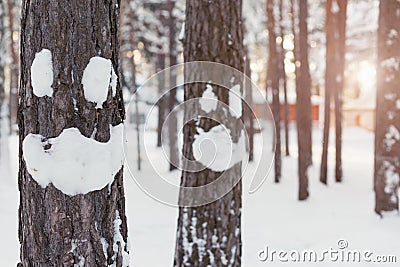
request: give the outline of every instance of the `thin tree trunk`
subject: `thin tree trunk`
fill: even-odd
[[[158,115],[157,136],[157,147],[161,147],[162,143],[162,129],[165,118],[165,97],[163,96],[163,97],[159,99],[158,106]],[[156,68],[157,72],[159,72],[165,69],[165,54],[161,53],[157,55],[157,61]],[[158,79],[158,91],[159,95],[163,95],[165,93],[165,79],[164,75],[159,74],[157,75]]]
[[[374,176],[375,202],[375,212],[381,215],[386,211],[398,211],[399,203],[398,195],[400,168],[399,164],[400,160],[400,140],[399,136],[400,126],[400,121],[398,109],[398,104],[400,100],[399,88],[400,78],[400,70],[396,64],[400,61],[400,37],[398,33],[400,32],[400,3],[397,1],[380,1],[380,8],[378,34],[378,47],[377,74],[378,79],[377,88],[376,124],[375,147],[375,171]]]
[[[337,82],[335,93],[335,128],[336,136],[335,140],[336,146],[336,155],[335,176],[336,182],[341,182],[343,174],[342,167],[342,106],[343,101],[342,99],[344,83],[345,54],[346,50],[345,44],[346,38],[346,26],[347,4],[347,0],[343,0],[339,1],[336,0],[339,8],[337,15],[337,29],[338,33],[337,46],[337,65],[336,84]]]
[[[323,136],[322,153],[321,164],[320,177],[320,181],[325,184],[327,184],[327,172],[328,168],[327,164],[328,160],[328,151],[329,145],[330,125],[331,101],[331,93],[335,88],[336,77],[335,76],[337,66],[335,62],[336,57],[334,44],[335,18],[332,12],[332,0],[327,0],[326,5],[326,61],[325,84],[325,93],[324,116],[324,123]]]
[[[174,112],[172,112],[176,104],[176,88],[170,88],[169,99],[169,110],[170,116],[168,128],[169,127],[170,168],[170,171],[176,169],[179,164],[179,160],[178,155],[179,155],[177,143],[177,119]],[[168,0],[169,22],[169,65],[173,66],[177,64],[176,36],[175,22],[175,18],[173,14],[173,11],[175,7],[175,2]],[[176,84],[177,74],[173,69],[170,73],[170,85]]]
[[[308,167],[310,166],[311,158],[310,153],[311,149],[311,84],[308,60],[308,32],[307,28],[308,6],[308,1],[299,1],[299,50],[298,57],[300,64],[298,73],[296,89],[297,95],[296,117],[297,121],[299,156],[298,154],[299,188],[299,200],[303,200],[307,199],[309,195],[308,188]]]
[[[277,49],[275,28],[274,7],[274,0],[267,0],[267,10],[268,24],[267,24],[269,39],[269,57],[268,64],[267,87],[267,91],[271,91],[272,95],[272,110],[276,128],[275,135],[275,159],[274,163],[275,169],[275,182],[278,183],[281,177],[281,137],[280,114],[279,84],[279,55]]]
[[[41,134],[45,139],[57,137],[66,129],[75,127],[87,138],[93,138],[98,142],[107,142],[110,138],[110,125],[119,125],[123,121],[125,114],[121,88],[117,82],[115,97],[110,92],[102,109],[96,109],[95,104],[86,101],[81,83],[83,73],[91,57],[100,56],[111,61],[117,74],[119,69],[119,1],[113,0],[98,2],[73,0],[69,1],[33,1],[23,0],[22,5],[21,50],[21,78],[19,118],[20,142],[20,158],[19,183],[20,197],[19,220],[19,238],[21,245],[21,266],[75,266],[83,262],[85,266],[127,266],[127,230],[123,181],[123,166],[114,178],[113,182],[102,189],[83,194],[71,195],[64,194],[51,183],[44,188],[33,179],[27,167],[22,142],[28,134]],[[51,96],[38,97],[33,93],[30,69],[36,53],[45,48],[52,53],[53,80],[52,87],[54,92]]]
[[[180,207],[178,225],[174,266],[179,267],[190,266],[194,267],[211,266],[222,266],[237,267],[241,266],[241,210],[242,202],[241,197],[242,187],[239,181],[227,195],[209,204],[197,207]],[[213,61],[228,65],[242,72],[244,67],[243,56],[242,1],[221,0],[210,3],[199,1],[186,1],[186,16],[184,50],[185,62],[198,61]],[[183,157],[194,160],[192,146],[195,136],[200,129],[206,132],[219,124],[214,120],[204,117],[199,122],[191,121],[184,125],[184,140]],[[214,181],[220,177],[221,173],[207,168],[198,172],[183,171],[181,186],[186,187],[197,187]],[[185,85],[185,100],[201,97],[206,87],[204,83],[192,83]],[[240,120],[228,113],[228,120],[225,126],[229,128],[232,139],[237,141],[241,130],[237,126]],[[241,162],[223,172],[225,181],[231,185],[233,179],[241,174]],[[212,85],[213,91],[220,101],[229,105],[229,91],[217,85]],[[221,77],[227,85],[234,79],[240,86],[243,75],[236,77]],[[185,117],[189,117],[196,110],[187,108],[185,112]],[[181,191],[180,199],[192,196],[184,196]]]
[[[247,126],[248,126],[249,150],[249,161],[253,161],[254,159],[254,121],[253,100],[252,83],[248,84],[244,87],[246,89],[245,96],[246,103],[244,106],[244,113],[246,118],[245,118],[248,122]],[[248,56],[248,51],[246,48],[245,75],[251,79],[251,75],[250,60]]]
[[[9,105],[10,127],[10,131],[13,131],[13,127],[17,122],[18,98],[18,85],[19,69],[18,50],[17,45],[14,40],[14,36],[15,26],[14,27],[15,19],[15,13],[14,8],[15,6],[12,0],[7,0],[8,20],[9,31],[10,35],[9,42],[9,47],[11,56],[10,73],[10,84]]]
[[[2,133],[1,128],[2,130],[2,125],[1,125],[4,121],[3,118],[4,114],[2,113],[3,111],[3,107],[5,100],[5,70],[6,60],[5,62],[6,54],[5,47],[6,41],[6,37],[5,35],[6,31],[5,20],[6,16],[5,11],[5,1],[1,0],[0,1],[0,55],[3,55],[0,57],[0,144],[1,146],[1,141],[3,137],[4,136],[1,136]],[[2,151],[4,151],[2,147],[0,147],[0,158],[4,155],[1,155]]]
[[[284,95],[284,119],[285,141],[285,154],[286,156],[290,156],[289,144],[289,107],[288,103],[287,86],[287,78],[285,70],[285,50],[283,45],[284,35],[285,37],[283,22],[283,1],[285,0],[279,0],[280,20],[280,33],[282,38],[282,42],[280,44],[280,83],[283,89]]]

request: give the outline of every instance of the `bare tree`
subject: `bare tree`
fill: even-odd
[[[179,214],[174,267],[190,266],[225,266],[236,267],[241,266],[241,208],[242,202],[241,197],[242,187],[239,181],[228,194],[212,203],[196,207],[180,207]],[[184,49],[185,62],[198,61],[213,61],[228,65],[243,72],[244,60],[242,17],[242,0],[221,0],[212,2],[196,1],[186,1],[186,15]],[[204,116],[198,121],[190,120],[184,127],[184,139],[183,156],[188,159],[194,160],[192,147],[195,135],[200,131],[207,132],[219,125],[217,121]],[[220,177],[223,173],[207,168],[198,172],[183,171],[181,185],[185,187],[196,187],[211,183]],[[229,112],[220,111],[221,116],[225,116],[226,126],[230,131],[231,138],[237,142],[239,137],[240,131],[237,126],[240,119],[232,116]],[[207,85],[201,83],[192,83],[185,85],[185,100],[201,97]],[[241,163],[238,163],[223,172],[225,185],[231,186],[234,179],[241,175]],[[219,101],[229,105],[229,90],[217,85],[212,85],[212,91],[217,96]],[[229,85],[232,80],[239,81],[243,78],[243,74],[239,77],[219,77]],[[185,109],[185,117],[190,117],[192,113],[197,111],[193,108]],[[192,197],[185,195],[181,192],[180,199]]]
[[[110,184],[101,189],[78,194],[67,194],[50,182],[47,186],[40,185],[31,174],[41,170],[28,168],[23,142],[25,138],[34,134],[40,135],[42,142],[59,137],[62,132],[69,129],[78,129],[81,135],[101,143],[108,142],[111,138],[111,128],[122,123],[125,114],[121,88],[118,83],[109,86],[107,99],[100,108],[85,98],[82,80],[90,59],[97,56],[110,63],[119,78],[119,1],[91,2],[74,0],[66,2],[61,0],[47,1],[31,1],[23,0],[22,5],[20,104],[19,112],[20,154],[19,186],[20,194],[19,223],[19,238],[21,245],[21,266],[72,266],[80,264],[82,266],[128,266],[127,230],[122,165]],[[46,48],[51,54],[49,67],[53,73],[50,95],[39,95],[34,91],[31,67],[38,54]],[[52,143],[47,143],[42,149],[52,149]],[[109,164],[109,162],[98,162],[98,164]],[[71,162],[76,159],[66,158]],[[37,158],[40,162],[44,158]],[[44,75],[49,75],[47,70]]]
[[[280,110],[279,87],[279,67],[280,61],[279,55],[277,50],[276,35],[275,29],[276,31],[274,12],[274,0],[267,0],[267,13],[268,21],[267,25],[269,40],[269,46],[268,72],[267,79],[267,92],[271,92],[272,96],[272,111],[275,123],[276,130],[275,133],[275,162],[274,160],[275,168],[275,182],[278,183],[281,177],[281,135]]]
[[[400,92],[398,87],[400,80],[400,70],[397,65],[400,60],[400,37],[398,33],[400,32],[400,3],[397,1],[380,1],[378,36],[378,49],[377,72],[378,81],[377,90],[376,123],[375,148],[375,170],[374,177],[375,201],[375,209],[376,213],[381,214],[386,211],[398,211],[399,199],[398,201],[400,149],[400,122],[398,108],[400,97]]]
[[[311,80],[309,71],[308,54],[308,32],[307,28],[308,6],[308,1],[302,1],[298,1],[299,7],[299,32],[298,36],[299,38],[298,61],[300,66],[296,78],[296,85],[297,101],[296,112],[298,139],[298,148],[299,152],[298,156],[299,186],[299,200],[303,200],[307,199],[309,194],[308,189],[308,168],[311,163],[311,103]]]

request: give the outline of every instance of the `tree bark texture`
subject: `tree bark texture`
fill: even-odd
[[[83,72],[91,57],[100,56],[111,60],[117,74],[119,69],[119,1],[113,0],[99,1],[23,0],[22,5],[21,48],[21,68],[19,120],[20,140],[20,158],[19,183],[20,197],[19,220],[19,238],[21,245],[20,266],[72,266],[84,262],[83,266],[123,266],[123,254],[127,253],[127,246],[114,239],[115,231],[119,231],[127,244],[127,228],[125,212],[125,201],[123,183],[123,167],[116,175],[112,184],[100,190],[73,196],[66,195],[50,184],[44,189],[35,182],[27,170],[22,149],[22,142],[29,133],[39,134],[47,138],[57,137],[64,129],[75,127],[86,137],[93,136],[98,142],[107,142],[110,137],[110,125],[118,125],[123,121],[125,114],[121,89],[119,84],[114,98],[109,91],[107,100],[103,105],[103,109],[96,109],[95,104],[85,100],[81,83]],[[45,48],[52,52],[54,78],[53,83],[53,97],[38,97],[33,94],[31,83],[31,66],[36,53]],[[118,216],[121,220],[119,229],[115,229],[115,221]],[[104,247],[105,241],[108,246]]]
[[[298,134],[298,161],[299,183],[299,200],[303,200],[307,199],[309,194],[308,189],[308,168],[311,163],[311,85],[311,80],[309,71],[308,54],[308,32],[307,28],[308,6],[308,1],[298,1],[299,7],[299,43],[298,58],[300,65],[296,79],[296,89],[297,97],[296,114]]]
[[[239,163],[224,172],[227,185],[233,187],[232,191],[217,201],[206,205],[195,207],[180,207],[178,225],[174,266],[178,267],[189,266],[225,266],[236,267],[241,266],[241,210],[242,202],[241,197],[242,187],[240,182],[235,185],[231,182],[241,174],[241,164]],[[244,60],[242,18],[242,2],[238,0],[230,0],[208,1],[186,1],[186,17],[184,50],[185,62],[196,61],[211,61],[225,64],[243,72]],[[202,118],[199,122],[191,121],[184,126],[184,139],[183,156],[189,159],[194,159],[192,146],[198,127],[207,132],[211,128],[219,124],[216,121],[208,118]],[[215,172],[207,168],[198,172],[189,172],[183,171],[181,185],[187,187],[193,187],[207,184],[219,178],[221,172]],[[198,97],[201,97],[206,87],[204,83],[185,84],[185,101]],[[225,118],[225,126],[230,128],[232,140],[237,143],[240,131],[237,126],[238,118]],[[214,94],[218,97],[219,101],[229,104],[228,90],[212,84]],[[223,77],[228,85],[232,78],[236,81],[244,78],[240,77]],[[191,112],[199,113],[193,109],[185,109],[185,117],[189,116]],[[180,198],[190,197],[181,193]],[[228,111],[227,116],[231,116]]]
[[[378,49],[377,72],[378,81],[377,88],[376,122],[375,149],[375,171],[374,176],[375,202],[375,209],[376,213],[381,214],[386,211],[398,211],[398,196],[400,165],[400,140],[399,136],[400,122],[398,107],[400,99],[400,91],[398,86],[400,81],[400,70],[397,65],[400,60],[400,37],[398,33],[400,32],[400,3],[397,1],[380,1],[380,8],[378,34]]]

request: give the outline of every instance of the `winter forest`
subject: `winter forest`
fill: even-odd
[[[399,207],[400,161],[400,0],[26,0],[0,0],[0,242],[1,266],[94,266],[185,267],[330,266],[398,266],[400,259],[400,224]]]

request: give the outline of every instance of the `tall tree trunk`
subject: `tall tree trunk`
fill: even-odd
[[[347,4],[347,0],[343,0],[339,1],[336,0],[339,8],[338,12],[336,13],[337,19],[337,29],[338,33],[337,38],[337,72],[336,76],[335,101],[335,128],[336,136],[335,140],[336,146],[336,157],[335,174],[335,178],[337,182],[341,182],[343,174],[342,167],[342,110],[343,102],[342,97],[343,93],[344,81],[345,57],[346,47],[345,43],[346,39],[346,26]]]
[[[194,267],[205,266],[224,266],[237,267],[241,266],[241,210],[242,202],[241,197],[242,187],[239,181],[228,194],[214,202],[206,205],[195,207],[180,207],[179,214],[175,258],[175,267],[190,266]],[[222,0],[213,2],[195,1],[186,1],[186,16],[184,50],[185,62],[196,61],[212,61],[228,65],[242,72],[244,64],[243,55],[242,2],[238,0]],[[183,156],[189,159],[194,159],[192,147],[195,135],[202,130],[206,132],[218,125],[217,121],[203,117],[197,122],[193,120],[184,125],[184,141]],[[208,168],[198,172],[183,171],[181,185],[185,187],[195,187],[210,183],[221,177],[221,173]],[[201,97],[207,85],[200,83],[185,84],[185,100]],[[232,140],[238,140],[241,129],[237,129],[240,119],[233,117],[228,111],[225,126],[229,128]],[[241,162],[223,172],[225,186],[232,185],[232,180],[241,175]],[[229,91],[217,85],[212,85],[213,91],[220,101],[229,105]],[[233,80],[237,82],[243,80],[243,75],[236,77],[221,77],[227,85]],[[195,110],[189,107],[185,112],[185,117],[190,116]],[[180,199],[192,196],[185,196],[181,190]],[[225,114],[223,111],[217,114]]]
[[[4,114],[2,113],[3,111],[3,107],[5,99],[5,68],[6,60],[5,62],[6,56],[5,46],[6,42],[6,35],[5,37],[6,29],[5,20],[6,16],[5,11],[5,2],[4,0],[0,0],[0,55],[2,55],[0,58],[0,128],[2,130],[2,125],[1,125],[4,121],[3,118]],[[2,132],[1,130],[0,130],[0,144],[3,137],[2,135],[1,137]],[[4,151],[0,146],[0,158],[2,157],[1,152]]]
[[[19,69],[18,50],[18,46],[14,39],[14,31],[16,31],[14,24],[15,22],[15,3],[11,0],[7,0],[8,14],[8,19],[9,19],[8,23],[10,36],[9,41],[9,47],[11,56],[10,73],[10,84],[9,105],[10,127],[11,131],[13,130],[13,126],[17,123],[18,97],[18,85]]]
[[[19,238],[21,245],[21,266],[74,266],[82,263],[86,266],[129,266],[127,244],[127,228],[125,212],[125,201],[123,183],[123,168],[122,166],[110,184],[101,189],[75,195],[65,194],[51,182],[44,188],[30,175],[38,170],[27,168],[26,154],[23,148],[23,141],[29,134],[40,134],[45,139],[59,137],[64,130],[76,127],[84,137],[95,139],[95,144],[106,142],[111,138],[110,128],[123,122],[125,115],[122,92],[117,82],[114,96],[109,88],[107,99],[100,108],[85,99],[82,83],[83,73],[91,57],[97,56],[110,59],[117,74],[119,69],[119,1],[111,0],[100,2],[71,0],[66,2],[61,0],[47,1],[33,1],[23,0],[22,5],[20,106],[19,110],[20,156],[19,184],[20,196],[19,221]],[[31,81],[31,66],[38,52],[45,48],[51,52],[53,73],[52,96],[38,96],[34,93]],[[74,158],[65,158],[67,162],[74,162]],[[98,164],[107,164],[107,162],[98,162]],[[38,158],[39,163],[44,158]],[[47,145],[43,149],[50,149]],[[72,180],[78,178],[70,176]]]
[[[375,171],[374,176],[375,202],[375,209],[376,213],[381,214],[386,211],[398,211],[399,200],[398,199],[400,160],[400,122],[398,108],[398,104],[400,101],[400,92],[398,86],[400,82],[400,70],[397,65],[400,60],[400,37],[398,33],[400,32],[400,3],[397,1],[380,1],[380,8],[378,34],[378,51],[377,72],[378,82],[377,91],[376,122],[375,149]]]
[[[311,157],[310,153],[311,149],[311,83],[308,60],[308,32],[307,28],[308,2],[299,0],[299,48],[298,59],[300,63],[298,74],[296,87],[297,99],[296,114],[298,134],[298,147],[299,153],[298,157],[299,185],[299,200],[303,200],[307,199],[309,194],[308,189],[308,168],[311,162]]]
[[[169,88],[169,110],[170,116],[168,128],[169,128],[170,167],[171,171],[175,169],[179,166],[179,156],[177,141],[177,119],[174,112],[172,112],[176,104],[176,88]],[[169,65],[173,66],[177,64],[176,36],[175,22],[176,20],[174,16],[173,11],[175,7],[175,2],[172,0],[168,0],[169,24]],[[172,70],[169,77],[170,85],[176,84],[177,74],[174,70]]]
[[[284,38],[285,34],[284,24],[283,19],[284,21],[283,12],[284,14],[283,5],[284,0],[279,0],[280,26],[280,33],[282,40],[280,44],[280,48],[279,52],[280,56],[280,85],[283,89],[284,95],[284,119],[285,141],[285,152],[286,156],[290,156],[289,141],[289,110],[287,90],[287,78],[285,70],[285,51],[283,43]]]
[[[321,161],[320,180],[322,183],[327,184],[327,175],[328,165],[327,167],[330,129],[331,98],[331,94],[335,87],[336,78],[335,76],[337,65],[335,64],[336,60],[335,45],[334,41],[335,41],[334,33],[335,31],[335,21],[336,19],[332,12],[332,0],[327,0],[326,5],[326,59],[325,82],[324,124],[323,134],[322,155]]]
[[[269,90],[272,94],[272,111],[275,123],[276,130],[275,133],[275,162],[274,160],[275,168],[275,182],[278,183],[281,177],[281,138],[280,115],[280,110],[279,87],[279,57],[277,49],[276,36],[275,29],[274,6],[274,0],[267,0],[267,10],[268,24],[267,24],[269,39],[269,57],[268,64],[267,87],[267,93]]]

